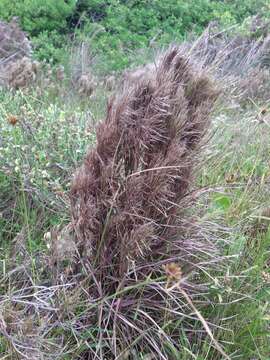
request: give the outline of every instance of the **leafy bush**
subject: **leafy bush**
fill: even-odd
[[[0,17],[8,20],[13,16],[19,16],[23,29],[29,32],[38,44],[38,58],[44,58],[53,57],[55,61],[59,61],[61,57],[59,52],[64,42],[59,32],[63,34],[72,33],[78,28],[87,35],[98,22],[105,30],[99,33],[91,43],[94,53],[101,54],[107,64],[105,68],[117,70],[124,68],[132,62],[129,54],[130,50],[151,46],[156,43],[160,46],[166,45],[173,41],[179,41],[190,31],[200,33],[210,21],[217,20],[224,25],[232,25],[240,23],[247,17],[259,13],[270,14],[270,10],[267,0],[259,0],[255,2],[251,0],[244,1],[192,0],[188,1],[180,0],[173,0],[166,2],[159,0],[131,0],[127,1],[121,0],[57,0],[26,0],[22,2],[15,0],[2,0],[0,4]],[[57,35],[61,40],[61,46],[56,39]]]
[[[62,48],[66,41],[60,33],[64,33],[68,32],[67,19],[74,12],[76,0],[27,0],[23,1],[11,0],[1,0],[0,5],[0,19],[9,20],[14,16],[18,16],[22,29],[28,32],[32,37],[33,44],[37,54],[37,59],[48,59],[52,58],[56,61],[62,61],[63,52]]]
[[[156,43],[160,46],[166,45],[173,41],[181,41],[188,32],[200,33],[210,21],[217,20],[223,25],[233,25],[242,22],[245,17],[253,15],[265,8],[267,3],[265,0],[261,0],[254,7],[254,2],[248,1],[243,3],[239,1],[213,1],[207,0],[191,1],[173,0],[169,2],[165,2],[158,0],[149,1],[145,0],[138,1],[132,0],[128,2],[124,1],[114,0],[107,1],[101,0],[97,0],[92,4],[88,1],[81,1],[79,9],[85,11],[82,21],[84,25],[82,29],[87,34],[90,28],[96,25],[96,20],[105,30],[99,33],[91,44],[92,48],[94,52],[101,53],[108,67],[117,70],[124,68],[132,62],[130,58],[130,50],[152,46]]]
[[[55,30],[60,31],[67,30],[67,23],[66,19],[72,14],[75,8],[76,0],[26,0],[22,1],[12,0],[1,0],[0,5],[0,13],[2,19],[10,20],[14,16],[18,16],[23,29],[28,32],[33,36],[39,35],[42,31],[50,31]]]
[[[36,59],[41,60],[45,59],[48,60],[53,60],[54,62],[61,63],[65,62],[66,52],[63,50],[66,45],[66,41],[65,36],[60,34],[55,30],[54,30],[50,32],[48,31],[44,31],[38,35],[32,38],[32,43],[35,50],[34,55]]]
[[[166,45],[173,40],[182,40],[185,32],[193,30],[200,32],[209,21],[209,13],[211,9],[208,0],[202,0],[188,3],[178,0],[174,0],[167,3],[159,0],[149,1],[131,1],[127,3],[122,1],[112,0],[107,7],[106,16],[101,19],[100,24],[104,27],[105,31],[98,34],[92,45],[94,51],[101,52],[105,55],[107,64],[115,70],[121,69],[130,64],[130,60],[129,51],[138,48],[144,48],[156,41],[161,45]],[[87,20],[93,25],[92,19]]]

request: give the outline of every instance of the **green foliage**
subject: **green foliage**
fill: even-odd
[[[228,246],[224,248],[223,255],[230,255],[228,266],[217,268],[209,274],[207,267],[204,281],[207,291],[205,295],[210,304],[200,311],[210,325],[215,338],[224,348],[225,352],[241,359],[254,359],[269,360],[269,294],[270,275],[269,262],[270,236],[269,221],[266,217],[268,229],[258,219],[263,210],[269,208],[269,126],[258,122],[258,108],[254,105],[250,108],[227,109],[225,105],[216,110],[216,119],[213,123],[213,132],[198,184],[203,191],[198,206],[207,207],[206,221],[210,228],[218,223],[218,237],[227,239]],[[58,97],[46,90],[39,94],[35,92],[12,92],[2,89],[0,96],[0,277],[7,275],[0,285],[0,292],[4,309],[14,300],[13,294],[21,294],[24,289],[20,278],[24,279],[21,264],[25,268],[36,286],[47,284],[54,272],[63,271],[62,263],[44,269],[47,259],[52,259],[51,251],[43,235],[68,221],[68,194],[71,176],[77,164],[81,162],[88,146],[95,141],[93,121],[104,117],[105,95],[101,88],[96,97],[85,101],[63,91]],[[75,290],[59,292],[59,296],[49,299],[50,303],[59,304],[61,319],[48,335],[50,344],[62,339],[65,352],[59,359],[65,360],[83,357],[86,349],[97,349],[97,329],[89,326],[85,329],[74,328],[89,309],[89,300],[86,301],[84,286]],[[186,337],[183,325],[183,336],[175,341],[180,343],[181,352],[177,354],[165,344],[168,359],[205,359],[214,360],[222,358],[211,346],[208,336]],[[87,32],[79,34],[82,38],[90,35],[94,43],[98,43],[97,38],[106,29],[100,24],[86,23]],[[0,352],[3,357],[16,358],[16,354],[6,338],[0,336]],[[18,123],[13,127],[8,121],[9,113],[18,116]],[[202,326],[194,317],[194,331],[201,334]],[[22,243],[17,236],[23,228],[27,231]],[[127,59],[135,58],[139,52],[128,52]],[[19,254],[17,246],[23,246],[25,257]],[[163,332],[171,325],[168,317],[168,323],[164,322]],[[50,32],[44,36],[44,42],[50,40]],[[137,358],[146,359],[147,355],[142,352]],[[15,339],[20,332],[15,329],[13,333]],[[18,308],[20,323],[23,311]],[[180,316],[179,327],[183,324]],[[143,48],[142,55],[148,50]],[[16,268],[20,271],[18,278]],[[12,310],[17,312],[15,305]]]
[[[76,26],[80,21],[84,21],[85,19],[90,18],[92,22],[101,20],[102,18],[106,16],[106,11],[108,4],[109,6],[110,1],[106,0],[78,0],[76,3],[76,8],[70,19],[70,24]]]
[[[222,196],[216,196],[215,199],[215,206],[219,209],[223,210],[223,211],[227,210],[230,206],[231,205],[231,201],[229,197],[224,195],[220,195]]]
[[[39,59],[48,59],[52,58],[56,61],[61,61],[64,53],[61,49],[66,42],[66,40],[61,34],[66,33],[68,30],[67,18],[70,17],[75,9],[76,0],[26,0],[22,1],[12,0],[0,0],[0,19],[9,21],[13,16],[17,16],[23,29],[32,37],[34,48],[37,52],[36,57]]]
[[[219,7],[221,11],[226,11],[232,15],[236,22],[240,22],[246,17],[258,14],[262,15],[266,12],[268,12],[268,16],[269,14],[270,9],[269,4],[269,2],[264,0],[256,0],[258,1],[250,0],[244,0],[246,1],[238,0],[226,0],[224,1],[211,1],[213,4],[213,8]]]
[[[9,20],[14,16],[18,16],[20,18],[20,22],[24,30],[28,32],[34,37],[43,31],[51,31],[55,30],[60,31],[66,30],[67,24],[66,20],[73,12],[75,8],[76,0],[26,0],[22,1],[12,0],[1,0],[0,5],[0,13],[2,19]]]
[[[61,60],[64,43],[68,41],[61,34],[73,33],[74,29],[78,29],[86,35],[98,24],[105,30],[91,40],[91,48],[95,54],[101,54],[106,65],[102,68],[118,70],[122,69],[131,63],[130,51],[139,48],[146,48],[156,43],[160,46],[166,45],[173,41],[181,41],[188,32],[200,33],[210,21],[217,20],[223,25],[229,26],[242,23],[245,18],[258,13],[270,16],[270,8],[267,0],[259,0],[255,2],[251,0],[242,1],[238,0],[227,0],[223,1],[215,0],[171,0],[166,2],[161,0],[71,0],[26,0],[22,1],[12,0],[0,0],[0,19],[10,20],[14,16],[19,16],[22,27],[34,38],[38,59],[53,58],[56,62]]]
[[[267,1],[261,0],[255,4],[251,0],[246,2],[236,1],[219,1],[203,0],[195,1],[173,0],[166,2],[159,0],[132,0],[128,1],[114,0],[97,0],[93,1],[83,0],[77,4],[77,17],[79,11],[83,15],[82,26],[81,31],[88,33],[89,29],[98,22],[105,30],[99,33],[91,43],[92,50],[96,53],[101,53],[107,67],[116,70],[121,69],[131,64],[130,51],[139,48],[146,48],[156,43],[160,46],[166,45],[173,41],[181,41],[188,32],[201,33],[210,21],[217,20],[223,25],[234,25],[242,22],[245,17],[253,15],[267,8]]]
[[[66,52],[62,49],[66,43],[65,36],[61,35],[56,31],[54,30],[50,32],[48,31],[42,31],[39,35],[32,38],[32,42],[34,49],[34,54],[36,59],[41,60],[45,59],[47,60],[51,60],[54,62],[61,63],[65,62]]]
[[[105,31],[98,34],[95,40],[92,44],[93,51],[101,52],[105,58],[106,63],[115,70],[123,68],[130,64],[130,58],[129,54],[131,50],[135,49],[148,47],[151,42],[156,41],[160,45],[164,45],[172,41],[181,40],[186,32],[193,30],[198,32],[202,30],[209,20],[210,4],[208,0],[202,0],[188,3],[184,1],[174,0],[167,2],[163,2],[159,0],[149,1],[132,1],[126,2],[122,1],[112,0],[106,10],[106,16],[101,19],[100,24],[104,27]],[[87,20],[92,24],[91,17]],[[89,28],[89,23],[85,28]]]

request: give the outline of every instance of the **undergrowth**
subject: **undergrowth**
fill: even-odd
[[[94,126],[104,115],[105,91],[101,86],[95,98],[88,101],[80,99],[69,92],[55,96],[48,91],[43,92],[41,96],[33,90],[29,92],[1,90],[0,121],[0,352],[2,359],[45,358],[52,359],[84,359],[87,354],[102,353],[104,344],[113,339],[116,329],[112,328],[105,334],[97,323],[88,321],[95,308],[108,309],[111,302],[118,306],[118,299],[125,293],[138,294],[140,289],[135,287],[118,289],[95,302],[89,300],[89,267],[83,261],[78,272],[74,273],[73,264],[69,257],[74,255],[74,247],[67,248],[69,233],[69,192],[72,175],[78,164],[82,162],[88,146],[96,143]],[[269,181],[270,177],[269,158],[269,112],[267,103],[259,104],[249,100],[239,105],[236,98],[231,104],[226,98],[226,103],[219,103],[215,110],[210,139],[203,153],[203,164],[200,168],[194,193],[197,203],[194,209],[207,233],[215,233],[226,262],[212,270],[203,268],[198,282],[203,285],[202,300],[192,299],[203,318],[210,328],[213,338],[207,332],[195,310],[181,299],[185,312],[177,314],[179,320],[173,323],[167,310],[171,307],[170,298],[164,309],[164,320],[159,332],[147,341],[153,345],[162,340],[162,348],[153,348],[160,358],[171,359],[204,359],[215,360],[223,358],[215,345],[216,340],[231,359],[256,359],[269,360],[270,307],[269,303],[270,287],[269,255],[270,247],[269,218]],[[118,359],[155,359],[150,350],[138,345],[147,332],[137,336],[131,346]],[[159,274],[161,278],[158,283],[149,276],[137,286],[161,293],[161,284],[166,285],[171,269],[160,267]],[[123,320],[127,326],[134,326],[134,321],[147,316],[149,312],[139,309]],[[164,334],[175,333],[176,328],[178,335],[173,344]],[[107,320],[114,316],[113,309]]]

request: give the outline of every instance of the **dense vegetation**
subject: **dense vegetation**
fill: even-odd
[[[238,0],[213,1],[209,0],[172,0],[168,1],[156,0],[66,0],[27,0],[22,2],[15,0],[0,0],[0,18],[10,20],[14,15],[19,17],[22,28],[30,34],[36,50],[35,54],[38,59],[52,59],[57,62],[63,61],[65,54],[63,50],[69,39],[76,36],[89,40],[93,54],[102,54],[103,64],[104,69],[115,70],[122,69],[130,64],[133,50],[158,45],[166,45],[173,41],[180,41],[190,32],[200,33],[210,21],[217,21],[223,25],[229,26],[242,23],[245,18],[258,13],[266,16],[270,14],[270,8],[267,0],[259,0],[255,2],[251,0],[242,1]]]
[[[269,95],[270,91],[269,4],[268,0],[189,0],[23,0],[0,0],[0,20],[9,20],[14,16],[18,16],[34,47],[33,58],[47,60],[39,63],[19,54],[11,66],[1,67],[5,54],[0,53],[0,81],[4,72],[12,74],[0,89],[0,359],[71,360],[75,359],[164,360],[269,360],[270,318],[270,163],[270,120]],[[173,41],[188,40],[183,51],[190,50],[188,58],[204,63],[190,67],[182,60],[170,70],[166,61],[157,75],[151,66],[130,73],[128,66],[153,61],[153,53]],[[16,26],[9,31],[7,45],[0,50],[12,53],[23,37]],[[209,96],[215,99],[217,87],[220,94],[208,122]],[[135,84],[112,96],[129,75]],[[207,128],[208,136],[201,147],[194,146]],[[210,30],[204,31],[210,21],[217,21],[219,25]],[[106,115],[108,98],[112,98],[106,122],[101,121]],[[163,244],[152,251],[152,241]],[[79,172],[73,177],[75,170],[82,164]]]

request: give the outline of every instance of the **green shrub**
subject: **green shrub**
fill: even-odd
[[[33,45],[38,59],[52,59],[56,62],[61,61],[64,53],[62,48],[66,41],[61,34],[68,33],[68,24],[67,19],[71,16],[75,9],[76,0],[26,0],[22,1],[12,0],[0,0],[0,18],[4,20],[9,21],[14,16],[18,16],[19,18],[22,29],[28,32],[32,38]]]
[[[57,63],[61,63],[65,62],[66,53],[64,49],[66,42],[65,36],[60,34],[56,30],[49,32],[50,31],[45,31],[36,36],[32,38],[32,42],[34,50],[34,55],[37,60],[44,60],[42,59],[50,60]]]
[[[44,31],[67,31],[67,18],[72,14],[75,9],[76,0],[26,0],[22,1],[12,0],[1,0],[0,5],[0,10],[1,18],[5,20],[10,20],[14,15],[19,17],[22,28],[33,36],[36,36]]]
[[[182,0],[171,0],[166,2],[161,0],[59,0],[26,0],[22,1],[12,0],[0,0],[0,18],[8,20],[13,16],[19,16],[21,25],[34,39],[38,59],[51,58],[60,62],[63,45],[69,40],[58,33],[65,34],[81,31],[86,37],[98,23],[105,30],[97,34],[94,39],[90,38],[93,54],[101,54],[108,70],[119,70],[131,64],[130,50],[145,48],[157,43],[159,47],[174,41],[181,41],[188,32],[200,33],[210,21],[216,20],[224,26],[229,26],[242,23],[245,18],[259,13],[270,17],[270,8],[267,0],[260,0],[256,1],[250,0],[243,1],[237,0],[192,0],[188,1]]]
[[[122,69],[131,63],[129,52],[135,49],[148,47],[154,39],[160,47],[174,41],[181,41],[186,34],[191,31],[199,34],[207,25],[211,20],[218,20],[223,26],[230,26],[242,22],[245,17],[253,15],[262,10],[268,3],[264,0],[260,0],[255,5],[253,1],[249,0],[243,3],[239,0],[233,1],[221,1],[201,0],[195,1],[173,0],[166,2],[159,0],[132,0],[128,1],[114,0],[97,0],[93,1],[85,0],[81,0],[76,7],[77,15],[81,11],[83,28],[80,30],[87,34],[90,28],[98,22],[105,30],[99,33],[91,43],[93,52],[101,53],[107,67],[116,70]]]

